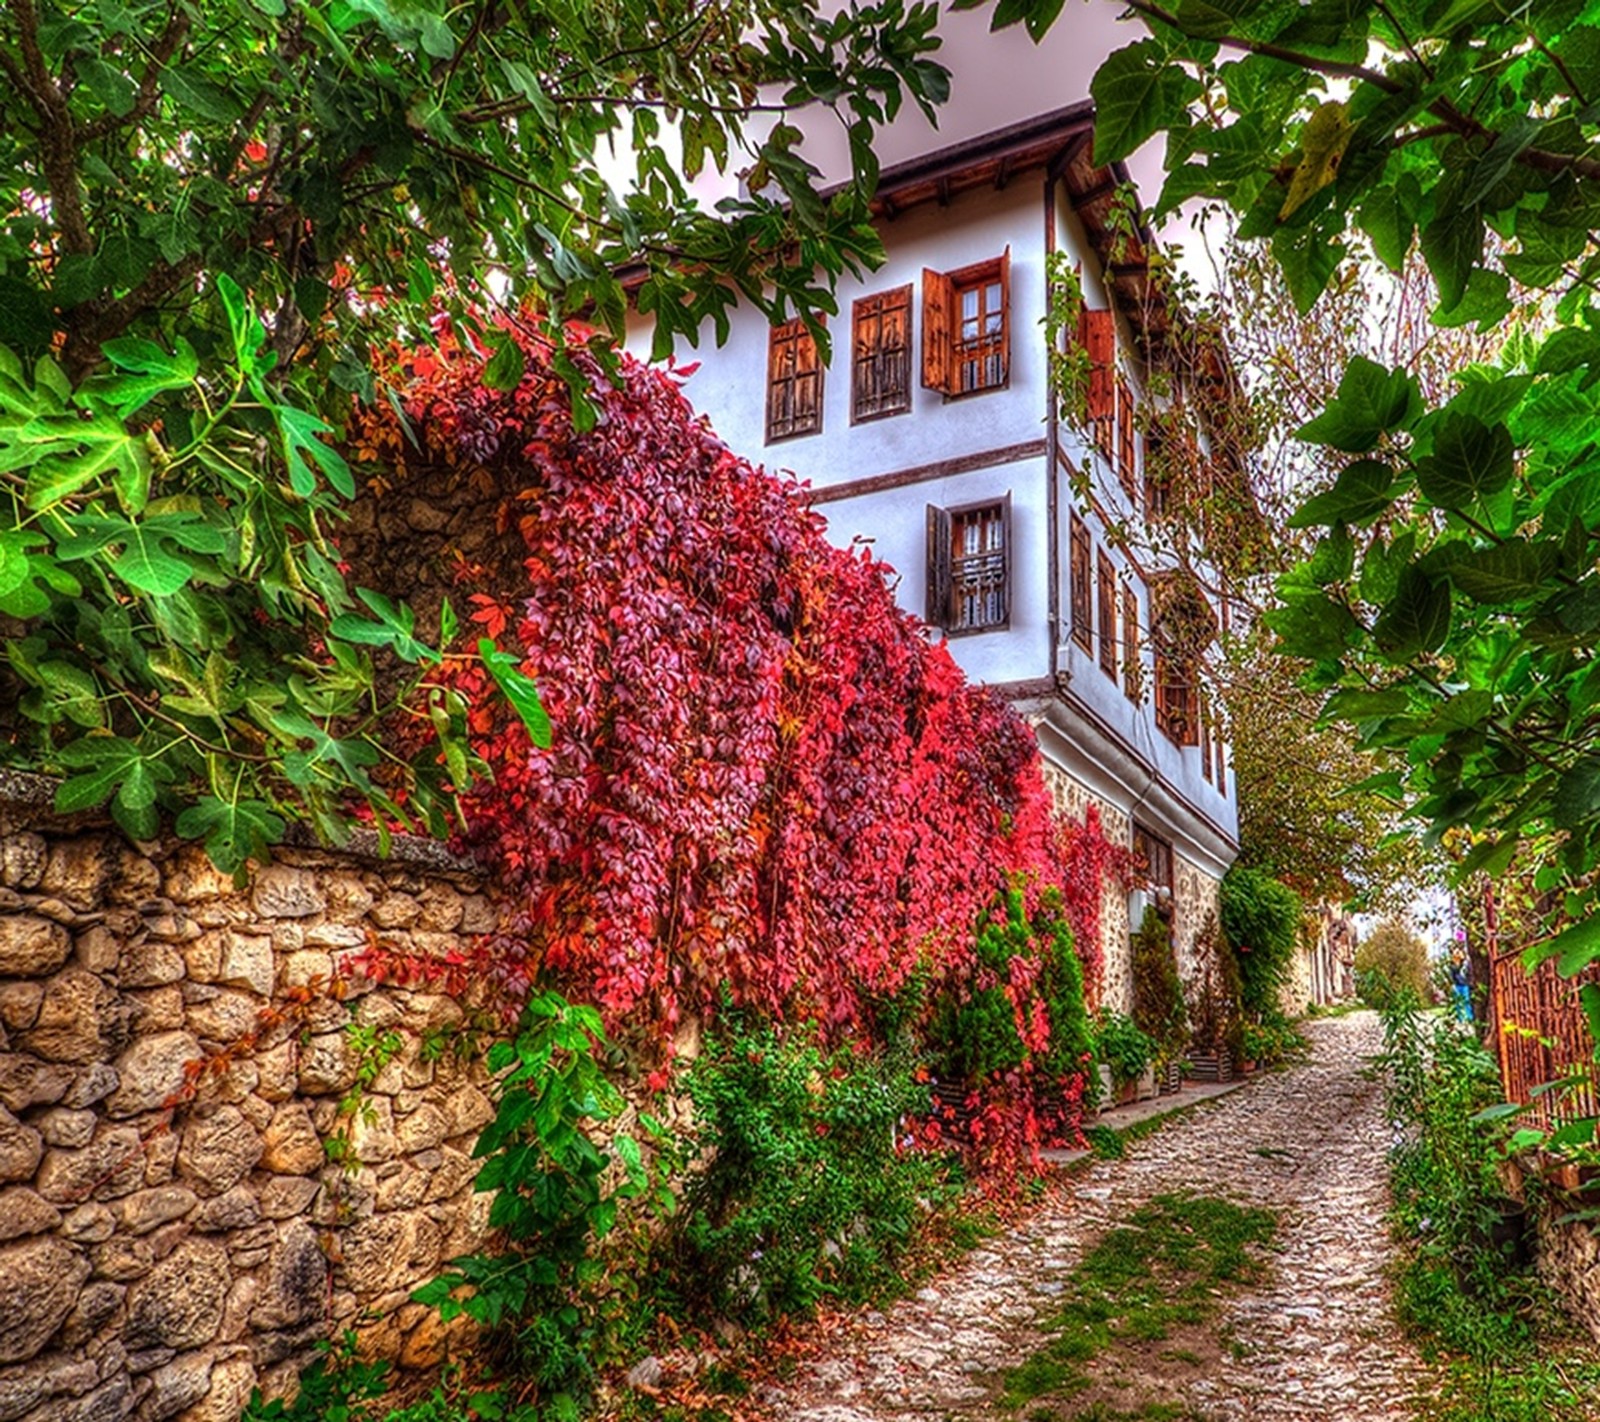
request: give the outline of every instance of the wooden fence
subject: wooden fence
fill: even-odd
[[[1600,969],[1592,968],[1575,978],[1561,978],[1552,960],[1531,973],[1522,964],[1519,951],[1496,952],[1492,958],[1492,998],[1503,1085],[1507,1100],[1527,1104],[1529,1123],[1549,1128],[1572,1120],[1600,1114],[1595,1087],[1593,1050],[1584,1016],[1576,995],[1585,982],[1600,982]],[[1548,1083],[1573,1077],[1573,1084],[1535,1096],[1535,1089]]]

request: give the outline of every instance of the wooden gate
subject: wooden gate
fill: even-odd
[[[1585,982],[1600,982],[1600,969],[1590,968],[1575,978],[1562,978],[1550,960],[1531,973],[1523,966],[1518,951],[1496,952],[1492,960],[1494,1011],[1502,1078],[1507,1100],[1527,1104],[1530,1121],[1546,1127],[1600,1114],[1595,1088],[1593,1049],[1576,993]],[[1572,1079],[1572,1085],[1534,1096],[1535,1088],[1561,1079]]]

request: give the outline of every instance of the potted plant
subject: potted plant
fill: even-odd
[[[1125,1104],[1137,1098],[1141,1079],[1148,1073],[1156,1046],[1131,1018],[1118,1013],[1102,1010],[1097,1018],[1095,1031],[1096,1059],[1109,1072],[1112,1089],[1110,1099],[1117,1104]]]

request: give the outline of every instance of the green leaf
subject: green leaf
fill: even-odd
[[[1324,444],[1347,453],[1362,453],[1374,447],[1385,432],[1404,428],[1414,404],[1421,402],[1414,379],[1401,367],[1391,371],[1360,355],[1351,361],[1341,378],[1337,394],[1324,412],[1297,432],[1297,437],[1307,442]]]
[[[497,685],[519,715],[534,745],[546,750],[552,745],[552,725],[539,697],[536,685],[532,679],[521,673],[519,659],[512,654],[499,650],[490,638],[480,638],[478,645],[479,655]]]
[[[257,355],[266,339],[265,328],[251,309],[243,290],[229,274],[222,272],[216,278],[217,291],[223,303],[228,320],[235,359],[241,371],[248,375],[259,368]]]
[[[1458,511],[1467,509],[1507,487],[1515,476],[1515,453],[1510,432],[1504,425],[1488,426],[1473,416],[1447,411],[1435,435],[1432,454],[1417,461],[1418,488],[1437,506]]]
[[[115,408],[119,418],[126,419],[159,394],[169,390],[189,388],[198,376],[199,362],[193,348],[180,336],[176,342],[176,353],[170,355],[152,341],[137,337],[122,337],[104,343],[100,349],[123,374],[104,381],[97,387]]]
[[[1146,38],[1113,53],[1099,68],[1090,86],[1095,105],[1094,163],[1104,166],[1128,156],[1160,130],[1187,124],[1187,104],[1201,93],[1199,84],[1154,41]]]
[[[1448,635],[1451,618],[1451,599],[1448,587],[1436,583],[1419,567],[1412,565],[1401,571],[1395,597],[1383,610],[1373,628],[1374,639],[1392,662],[1403,662],[1440,648]]]
[[[1290,521],[1290,528],[1327,527],[1366,522],[1387,510],[1394,498],[1398,487],[1393,470],[1387,465],[1375,460],[1359,460],[1348,465],[1341,472],[1332,488],[1310,499],[1296,511]]]
[[[1448,313],[1464,298],[1473,269],[1483,256],[1484,226],[1480,212],[1444,195],[1441,213],[1421,229],[1420,241],[1421,250],[1440,292],[1440,311]]]
[[[56,813],[69,814],[96,808],[102,805],[145,764],[145,753],[133,742],[114,736],[86,736],[63,747],[59,754],[61,765],[81,773],[65,778],[57,788],[54,803]],[[155,773],[144,767],[143,775],[153,786]]]
[[[185,839],[203,839],[207,854],[219,869],[238,878],[251,858],[263,861],[269,859],[271,847],[282,840],[286,823],[267,804],[257,799],[226,801],[207,794],[179,815],[174,828]]]
[[[1547,542],[1532,544],[1521,538],[1512,538],[1501,544],[1476,551],[1451,566],[1450,577],[1454,584],[1477,602],[1489,605],[1511,603],[1545,594],[1557,561],[1556,549]]]
[[[1562,774],[1557,786],[1553,802],[1552,817],[1559,829],[1575,830],[1600,811],[1600,759],[1591,757],[1577,763]]]
[[[1552,937],[1534,944],[1522,953],[1522,963],[1531,972],[1551,958],[1559,958],[1558,969],[1564,976],[1572,976],[1600,957],[1600,915],[1591,910],[1585,917]]]
[[[515,390],[522,381],[525,370],[525,359],[519,344],[511,333],[506,333],[504,340],[484,367],[482,381],[488,389],[503,392]]]
[[[317,436],[332,433],[331,426],[313,414],[287,405],[274,405],[273,410],[284,443],[291,488],[302,498],[309,498],[316,490],[316,479],[311,467],[311,461],[319,466],[332,487],[347,499],[355,494],[354,478],[348,464],[338,451]]]

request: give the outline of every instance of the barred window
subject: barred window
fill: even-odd
[[[1011,503],[1009,493],[1002,500],[950,509],[928,506],[928,547],[927,622],[953,633],[1003,629],[1009,625],[1011,556]]]
[[[1006,386],[1009,376],[1010,322],[1010,248],[1000,257],[949,273],[923,270],[922,384],[951,397]]]
[[[769,362],[766,437],[768,442],[800,435],[816,433],[822,429],[822,393],[823,369],[814,337],[798,318],[771,328],[769,340]]]
[[[852,416],[857,422],[908,412],[911,407],[910,355],[912,287],[908,284],[896,290],[858,299],[853,305]]]

